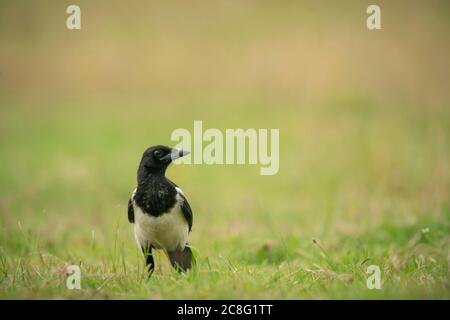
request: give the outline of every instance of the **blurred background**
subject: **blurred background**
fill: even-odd
[[[276,176],[259,176],[259,166],[235,166],[184,165],[171,167],[167,174],[183,188],[194,210],[194,225],[191,242],[203,256],[225,256],[239,263],[308,260],[298,248],[309,246],[311,238],[319,238],[331,252],[344,238],[372,234],[390,239],[398,236],[383,234],[385,224],[407,226],[426,220],[445,227],[448,234],[450,183],[450,44],[449,40],[450,5],[448,1],[86,1],[18,1],[0,1],[0,246],[3,257],[23,257],[37,248],[67,261],[86,259],[93,264],[118,250],[138,262],[132,231],[126,217],[126,203],[136,183],[136,172],[143,150],[154,144],[171,144],[170,135],[175,128],[192,129],[194,120],[202,120],[204,128],[280,128],[280,170]],[[366,7],[376,2],[381,8],[382,30],[368,31]],[[81,30],[66,29],[66,7],[74,3],[81,7]],[[266,252],[286,245],[287,251],[267,257],[252,254],[256,247]]]

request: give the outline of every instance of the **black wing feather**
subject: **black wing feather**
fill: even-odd
[[[130,198],[128,202],[128,219],[130,223],[134,223],[134,209],[133,204],[131,198]]]
[[[182,212],[184,216],[188,223],[189,229],[189,231],[191,231],[193,223],[193,215],[192,210],[186,198],[182,193],[178,193],[181,197],[183,200],[184,201],[180,204],[181,206]],[[179,188],[174,182],[167,178],[166,178],[168,182],[174,186],[174,187]]]
[[[181,204],[181,209],[186,220],[187,220],[189,228],[189,231],[191,231],[193,222],[193,215],[192,210],[187,200],[183,194],[179,193],[180,197],[184,200],[183,201]]]

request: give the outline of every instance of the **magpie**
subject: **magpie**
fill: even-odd
[[[135,239],[139,247],[143,252],[150,277],[154,270],[155,265],[152,253],[152,249],[164,250],[169,258],[172,265],[177,271],[186,271],[190,268],[193,262],[192,252],[188,245],[188,235],[191,230],[193,222],[192,210],[182,190],[174,183],[165,176],[166,169],[173,160],[189,154],[187,150],[172,148],[162,145],[158,145],[149,148],[144,152],[137,171],[137,187],[133,192],[128,202],[128,221],[134,224]]]

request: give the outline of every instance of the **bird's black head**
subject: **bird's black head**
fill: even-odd
[[[167,146],[158,145],[149,148],[144,152],[139,166],[138,173],[138,180],[147,176],[151,174],[158,175],[164,175],[167,168],[170,163],[174,160],[190,153],[186,150],[182,149],[171,148]]]

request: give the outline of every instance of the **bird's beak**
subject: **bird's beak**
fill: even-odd
[[[162,158],[167,158],[168,161],[169,157],[172,161],[176,159],[180,158],[189,154],[190,153],[188,150],[182,149],[172,148],[171,153]]]

